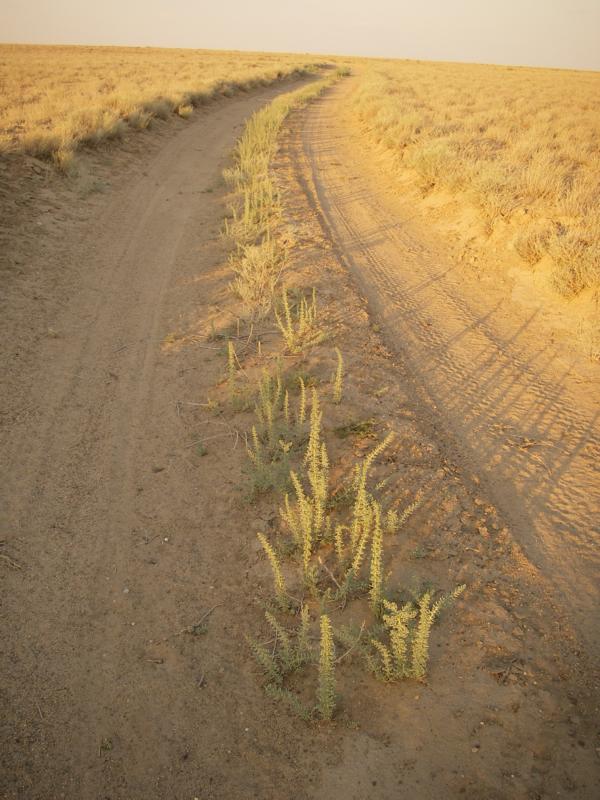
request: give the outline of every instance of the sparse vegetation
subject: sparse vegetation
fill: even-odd
[[[375,494],[386,481],[380,481],[371,489],[369,478],[371,468],[393,441],[390,434],[371,449],[354,467],[347,481],[350,505],[336,504],[329,483],[330,464],[323,433],[323,412],[317,391],[313,386],[311,394],[308,441],[302,458],[296,446],[295,466],[290,468],[291,494],[286,492],[280,512],[280,528],[273,544],[260,532],[259,539],[271,566],[276,604],[279,609],[293,611],[297,605],[293,598],[308,593],[322,610],[330,604],[340,604],[343,609],[350,601],[368,597],[372,617],[363,640],[355,645],[374,674],[388,681],[404,678],[424,679],[427,671],[429,639],[432,626],[443,607],[463,592],[464,585],[435,600],[431,589],[399,606],[391,599],[398,589],[387,589],[385,581],[385,537],[397,532],[422,501],[420,496],[400,514],[392,507],[385,512]],[[331,718],[335,702],[335,682],[328,616],[322,611],[317,712],[322,719]],[[256,411],[264,426],[266,439],[284,413],[280,399],[283,394],[283,382],[279,370],[275,378],[262,374],[258,393],[261,400]],[[286,655],[289,649],[284,636],[280,634],[281,654],[276,658],[278,674],[284,675],[300,666],[284,670],[283,665],[292,663]],[[291,577],[289,592],[282,576],[281,558],[290,559],[299,566]],[[306,604],[302,604],[302,622],[297,634],[298,641],[308,642],[308,614]],[[272,685],[273,664],[265,668],[264,653],[253,646],[256,657]],[[270,695],[286,701],[299,712],[299,706],[285,693],[269,691]],[[249,451],[250,458],[256,461],[255,452],[263,448],[253,427],[254,451]],[[387,631],[388,641],[381,640]],[[312,659],[304,658],[302,666]],[[282,688],[283,676],[277,685]]]
[[[334,75],[282,96],[254,114],[248,122],[235,150],[233,167],[225,170],[224,176],[234,191],[229,216],[225,224],[225,232],[236,247],[230,258],[235,277],[230,287],[256,316],[265,316],[271,308],[281,272],[285,264],[286,242],[276,235],[281,213],[279,194],[270,172],[270,164],[277,147],[277,137],[283,122],[292,109],[301,106],[317,96],[336,79]]]

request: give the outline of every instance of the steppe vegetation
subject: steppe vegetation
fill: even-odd
[[[342,75],[343,70],[293,92],[283,95],[253,115],[248,122],[235,150],[233,167],[225,171],[225,178],[233,189],[230,218],[226,220],[225,232],[231,239],[235,249],[231,257],[235,276],[231,288],[255,315],[264,315],[271,310],[279,278],[285,264],[286,243],[283,237],[275,235],[275,230],[281,219],[282,210],[278,191],[270,172],[270,165],[277,148],[277,138],[282,124],[292,109],[300,107],[321,94],[324,89]]]
[[[0,50],[0,153],[14,151],[52,160],[65,170],[72,163],[73,153],[80,145],[91,145],[122,136],[127,129],[143,129],[151,125],[153,119],[167,119],[173,113],[185,118],[196,108],[219,96],[228,96],[308,71],[315,66],[305,56],[278,54],[175,49],[10,45],[1,45]]]
[[[573,296],[585,289],[600,287],[600,73],[477,65],[407,62],[382,62],[367,69],[354,96],[354,108],[371,137],[392,155],[399,172],[415,179],[423,193],[442,190],[476,207],[486,236],[505,225],[513,247],[526,264],[534,265],[545,258],[551,283],[564,296]]]
[[[227,343],[226,397],[232,413],[254,408],[255,421],[246,437],[250,498],[266,497],[275,504],[279,521],[272,532],[256,531],[258,542],[269,565],[273,592],[265,604],[265,617],[271,638],[266,642],[248,633],[248,645],[264,675],[267,695],[285,703],[304,720],[333,718],[338,702],[335,665],[351,651],[369,673],[383,681],[426,678],[431,628],[444,607],[464,591],[464,584],[443,595],[427,584],[414,590],[388,585],[389,547],[421,502],[417,497],[399,512],[397,499],[383,492],[389,477],[376,480],[371,473],[376,464],[381,472],[386,451],[393,446],[394,436],[390,433],[359,459],[350,454],[332,465],[327,440],[326,413],[344,402],[344,358],[337,346],[331,380],[325,384],[301,369],[309,352],[330,337],[320,314],[315,288],[287,287],[284,270],[289,242],[285,236],[284,211],[271,170],[280,128],[289,112],[318,96],[325,87],[348,73],[340,69],[335,75],[278,99],[254,115],[248,122],[234,154],[234,166],[224,173],[233,190],[230,214],[223,231],[232,243],[231,265],[235,276],[229,287],[244,305],[249,328],[245,359],[238,354],[231,338]],[[266,356],[258,339],[257,352],[247,350],[256,323],[273,317],[281,338]],[[344,613],[348,608],[364,617],[359,627],[346,621]],[[337,473],[335,490],[330,476],[334,467]]]

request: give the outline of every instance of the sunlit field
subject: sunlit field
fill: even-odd
[[[562,295],[571,296],[600,284],[600,73],[443,63],[398,61],[379,63],[366,72],[355,97],[355,108],[373,138],[395,156],[398,171],[410,171],[424,193],[443,190],[477,207],[486,236],[502,225],[514,227],[512,245],[524,262],[532,265],[547,258],[551,283]]]
[[[164,119],[175,113],[184,117],[190,114],[194,106],[202,105],[217,95],[228,95],[272,82],[310,68],[310,60],[307,56],[240,52],[143,48],[1,45],[0,50],[0,152],[17,151],[52,159],[60,166],[68,164],[72,153],[80,144],[91,144],[121,136],[127,128],[145,129],[156,118]]]

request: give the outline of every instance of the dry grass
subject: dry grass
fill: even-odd
[[[271,161],[277,150],[280,129],[290,112],[307,104],[342,76],[334,73],[304,87],[278,97],[273,102],[257,111],[247,122],[243,133],[236,146],[233,166],[224,171],[224,177],[233,189],[230,218],[225,222],[225,232],[237,249],[231,255],[231,263],[236,276],[231,287],[252,313],[259,316],[267,314],[271,308],[279,276],[285,265],[286,244],[276,232],[281,220],[281,207],[279,193],[270,170]]]
[[[144,129],[155,119],[167,119],[172,113],[187,118],[195,108],[218,96],[229,96],[310,69],[314,66],[305,56],[295,55],[175,49],[10,45],[0,45],[0,152],[15,151],[53,160],[63,169],[68,168],[74,151],[82,144],[93,144],[121,136],[128,128]]]
[[[412,171],[424,192],[442,189],[477,206],[488,236],[500,222],[513,227],[514,247],[527,264],[535,264],[546,255],[551,261],[550,277],[554,286],[563,296],[578,294],[583,288],[600,286],[600,73],[421,62],[382,62],[367,69],[355,97],[355,108],[373,138],[394,154],[399,169]]]

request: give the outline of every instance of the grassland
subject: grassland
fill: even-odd
[[[1,45],[0,50],[0,153],[14,151],[54,160],[60,166],[68,166],[77,147],[120,137],[127,128],[140,129],[148,127],[154,118],[165,119],[174,114],[187,117],[193,109],[220,95],[227,96],[309,70],[315,65],[307,56],[294,55],[217,51],[141,48]]]
[[[373,64],[365,71],[354,98],[354,108],[372,138],[392,155],[397,171],[413,179],[423,194],[442,191],[475,208],[485,237],[504,228],[512,247],[527,264],[534,265],[544,259],[551,284],[564,296],[574,296],[588,287],[600,287],[600,73],[440,63],[398,61]]]

